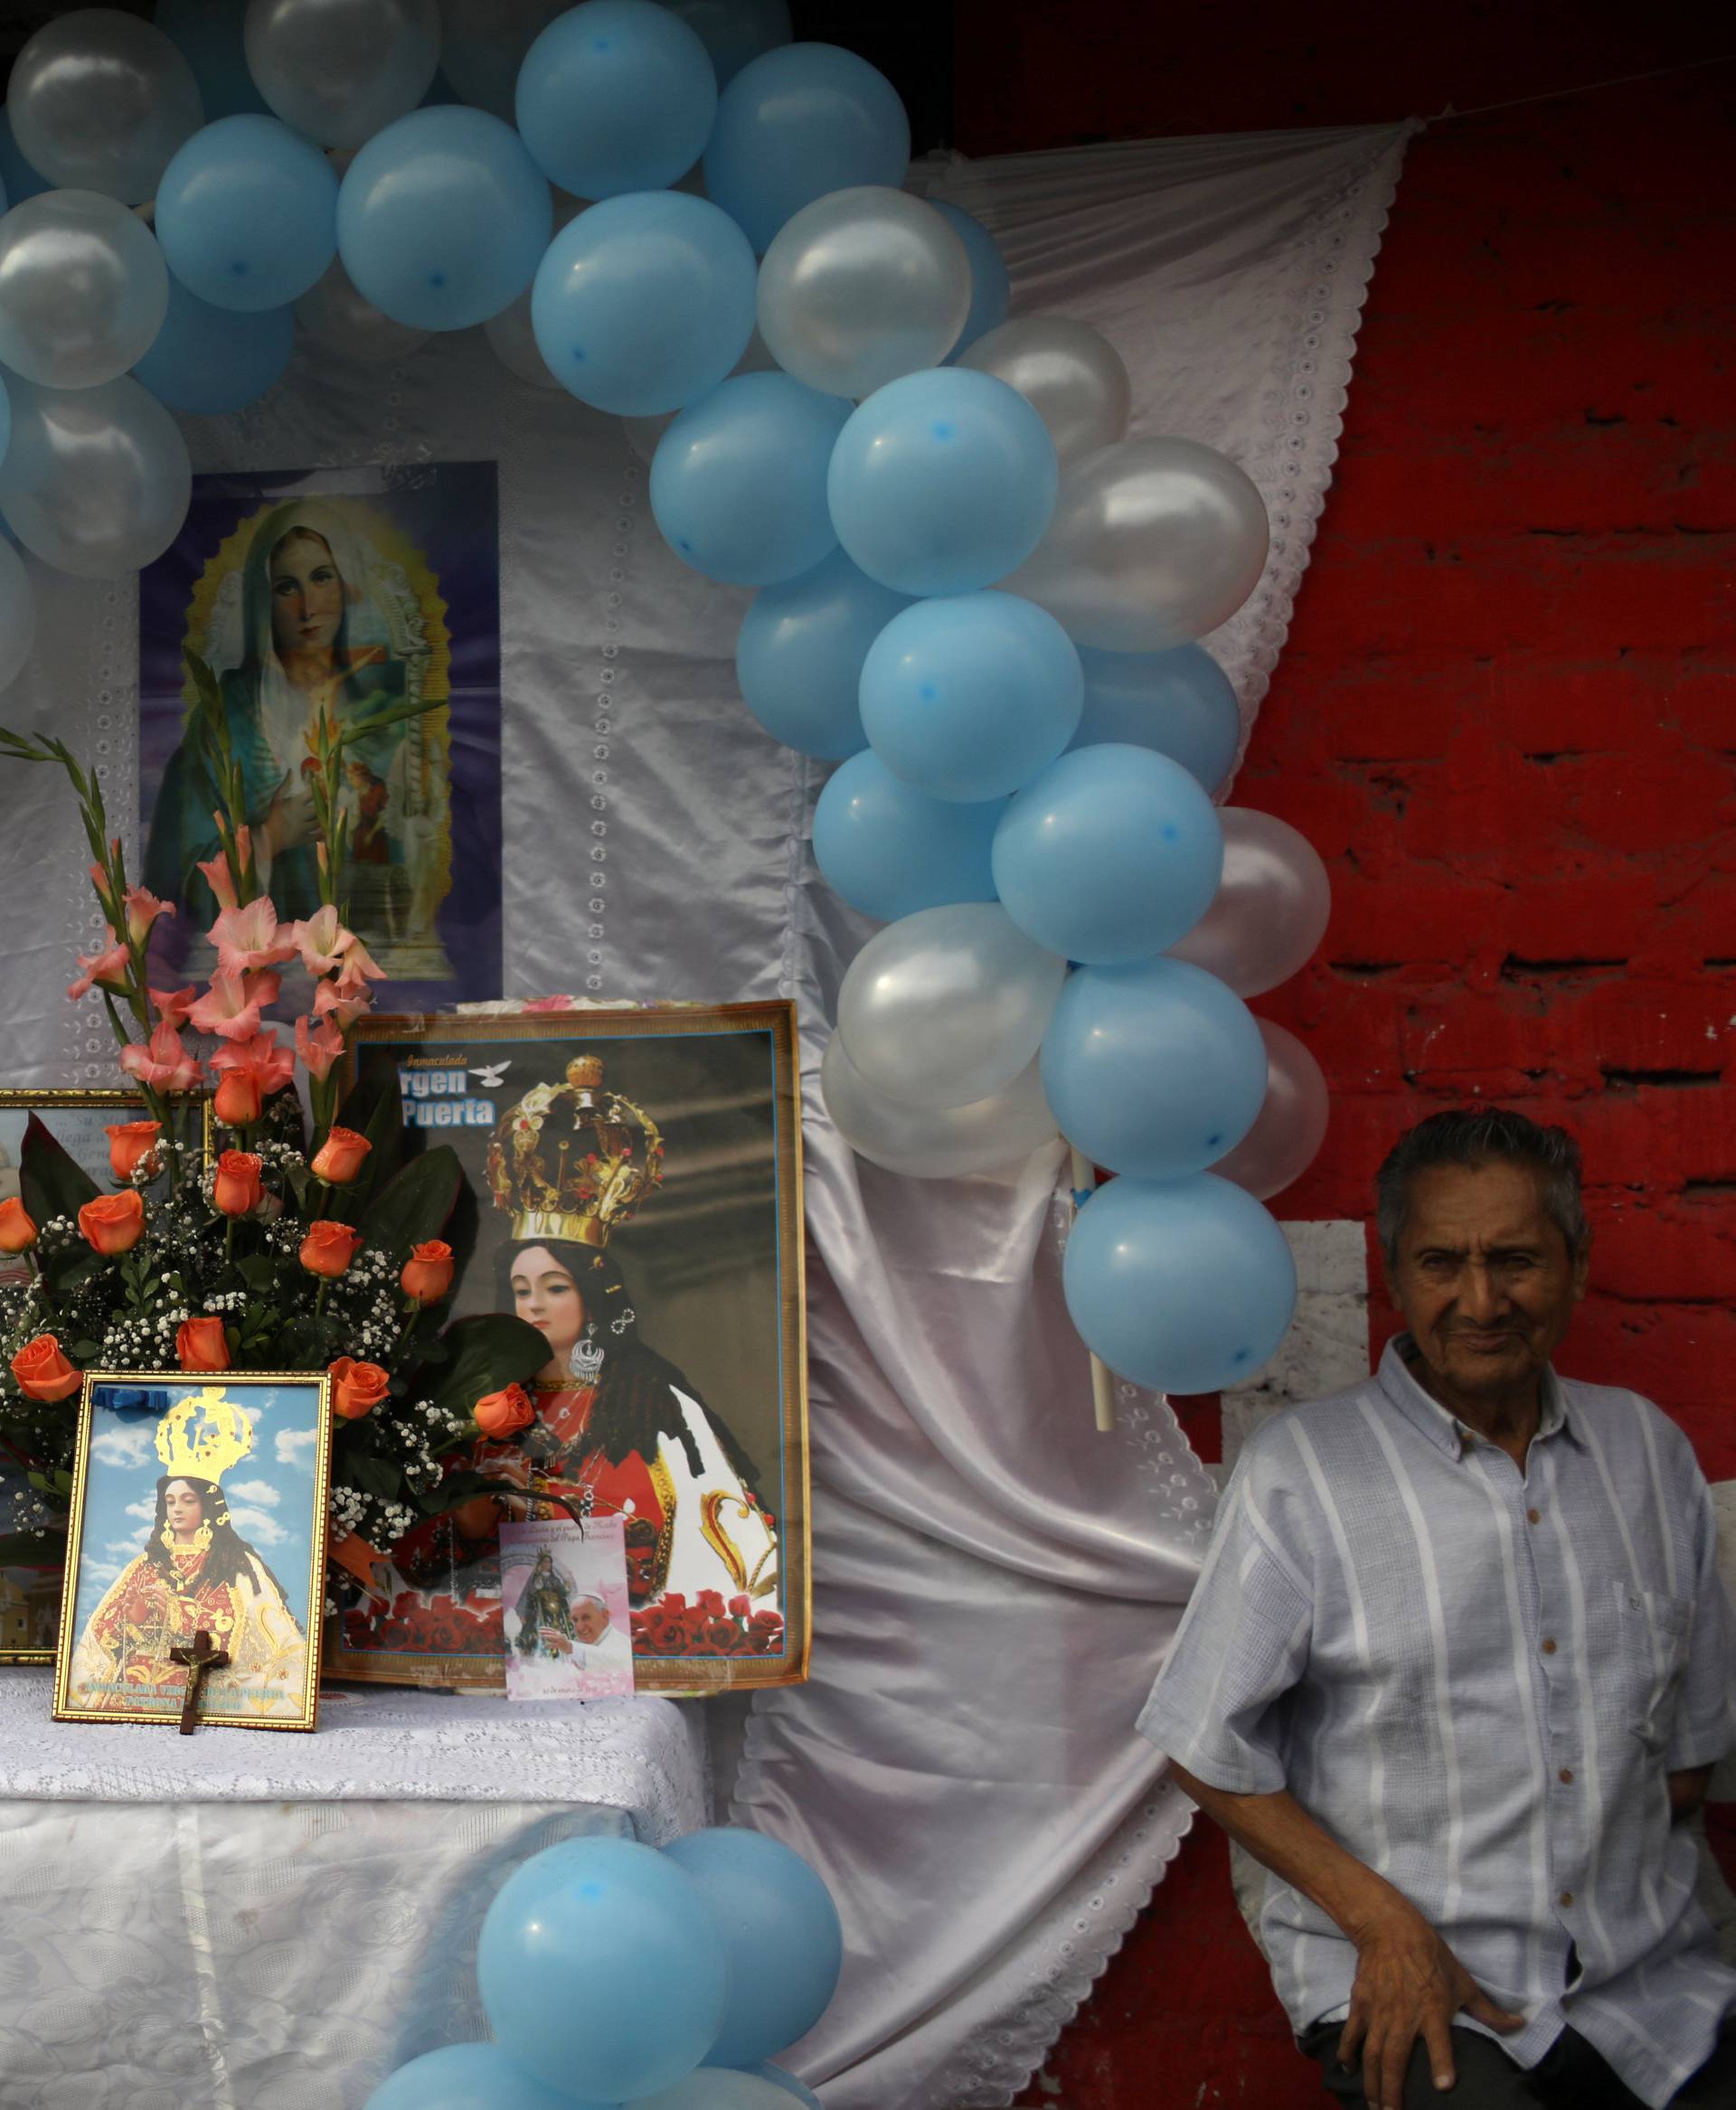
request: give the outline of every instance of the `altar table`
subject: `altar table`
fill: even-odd
[[[475,1948],[481,1918],[506,1875],[531,1854],[568,1837],[605,1834],[660,1845],[712,1820],[703,1717],[698,1705],[651,1699],[510,1705],[505,1700],[394,1691],[328,1691],[313,1735],[203,1728],[187,1738],[167,1727],[51,1722],[49,1672],[0,1669],[0,2110],[358,2110],[386,2071],[425,2049],[487,2034],[476,1991]]]

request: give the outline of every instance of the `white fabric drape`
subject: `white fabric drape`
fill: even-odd
[[[475,331],[384,371],[302,353],[269,403],[231,420],[187,420],[197,468],[380,464],[408,479],[427,461],[495,458],[502,480],[506,993],[744,998],[793,993],[802,1008],[807,1090],[816,1635],[811,1683],[755,1700],[734,1809],[807,1851],[835,1889],[847,1919],[847,1979],[829,2016],[793,2058],[834,2110],[970,2110],[1010,2102],[1160,1877],[1188,1818],[1131,1724],[1197,1568],[1213,1491],[1163,1402],[1123,1388],[1118,1431],[1094,1436],[1085,1361],[1059,1300],[1058,1151],[992,1179],[914,1184],[859,1165],[829,1129],[813,1081],[838,977],[867,928],[816,881],[806,839],[821,770],[772,746],[736,700],[730,657],[744,596],[699,581],[663,547],[646,513],[644,471],[614,422],[505,376]],[[1132,370],[1137,432],[1182,432],[1224,447],[1259,483],[1273,518],[1272,558],[1250,606],[1212,640],[1252,719],[1276,662],[1331,472],[1358,316],[1409,127],[1173,141],[919,168],[915,184],[980,214],[1007,250],[1018,312],[1071,312],[1103,327]],[[81,844],[67,796],[39,775],[0,778],[0,881],[14,905],[0,994],[0,1073],[9,1082],[113,1081],[106,1026],[62,1002],[73,938],[90,935]],[[134,802],[134,589],[55,579],[35,568],[43,644],[0,721],[48,725],[101,758],[118,814]]]

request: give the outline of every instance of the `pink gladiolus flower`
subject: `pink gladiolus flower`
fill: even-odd
[[[188,1015],[195,1030],[233,1041],[250,1039],[261,1031],[261,1009],[277,1000],[282,979],[276,972],[241,975],[220,971],[212,976],[209,993],[192,1006]]]
[[[234,911],[240,907],[226,858],[220,852],[217,857],[208,861],[199,861],[196,867],[205,877],[221,912]]]
[[[68,998],[76,1001],[86,995],[94,984],[117,992],[125,992],[130,967],[130,954],[126,945],[118,940],[111,927],[105,925],[108,947],[90,956],[77,956],[82,974],[67,990]]]
[[[314,975],[326,975],[338,967],[346,950],[356,942],[354,935],[341,923],[335,906],[323,904],[313,918],[296,922],[291,933],[305,967]]]
[[[174,916],[176,912],[172,906],[139,886],[132,886],[126,890],[124,900],[129,938],[136,945],[144,944],[155,921],[161,916]]]
[[[262,896],[239,908],[223,909],[207,935],[218,949],[220,972],[236,975],[269,968],[291,957],[297,950],[288,928],[279,926],[270,899]]]
[[[338,1030],[344,1031],[371,1006],[373,999],[363,973],[347,966],[336,978],[320,981],[315,994],[315,1017],[328,1021]]]
[[[156,1028],[147,1045],[131,1045],[121,1051],[119,1061],[122,1070],[141,1083],[165,1092],[195,1089],[203,1080],[203,1069],[185,1048],[176,1029],[164,1022]]]
[[[194,985],[189,984],[179,991],[169,992],[150,989],[148,994],[152,1004],[162,1022],[179,1031],[187,1023],[197,994]]]
[[[324,1080],[344,1052],[344,1038],[338,1027],[328,1018],[315,1027],[307,1017],[296,1020],[295,1039],[297,1053],[309,1076],[317,1080]]]
[[[552,995],[526,1001],[523,1006],[524,1012],[533,1013],[567,1012],[574,1008],[572,999],[568,995]]]
[[[213,1051],[209,1060],[212,1069],[221,1072],[249,1069],[259,1079],[263,1095],[269,1096],[288,1086],[293,1081],[295,1059],[291,1050],[279,1044],[273,1033],[262,1031],[250,1039],[227,1041]]]

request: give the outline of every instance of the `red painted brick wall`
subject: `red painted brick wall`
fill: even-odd
[[[1291,635],[1236,795],[1302,827],[1329,862],[1336,902],[1326,946],[1304,977],[1259,1005],[1309,1041],[1334,1087],[1335,1126],[1317,1166],[1277,1206],[1288,1218],[1361,1215],[1374,1164],[1399,1128],[1429,1107],[1480,1094],[1571,1125],[1584,1143],[1597,1229],[1595,1290],[1562,1359],[1568,1368],[1637,1385],[1680,1419],[1712,1479],[1736,1477],[1736,641],[1731,618],[1736,520],[1732,159],[1736,68],[1723,67],[1439,125],[1415,142],[1372,288],[1337,474]],[[1357,5],[1320,31],[1311,11],[1147,9],[1119,0],[1078,0],[1067,10],[962,5],[955,99],[967,153],[1146,134],[1375,119],[1513,97],[1694,56],[1691,17],[1609,8],[1435,11],[1427,24]],[[1231,1907],[1222,1840],[1198,1835],[1025,2103],[1078,2110],[1153,2110],[1156,2105],[1285,2110],[1320,2099],[1289,2044],[1261,1965]]]

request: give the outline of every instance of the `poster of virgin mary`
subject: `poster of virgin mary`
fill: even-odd
[[[193,693],[184,655],[197,653],[218,677],[229,739],[242,775],[252,846],[263,885],[281,920],[312,916],[319,903],[309,736],[322,718],[350,730],[342,784],[353,844],[349,919],[388,978],[387,1001],[441,1003],[495,993],[500,977],[499,644],[494,466],[465,463],[417,468],[197,477],[187,524],[171,551],[140,575],[141,812],[146,826],[145,884],[177,909],[153,932],[156,966],[183,981],[210,970],[205,932],[217,909],[200,865],[216,855],[215,789],[186,725]],[[286,1016],[300,993],[288,981],[280,1006]],[[418,702],[431,707],[420,717],[401,714]]]

